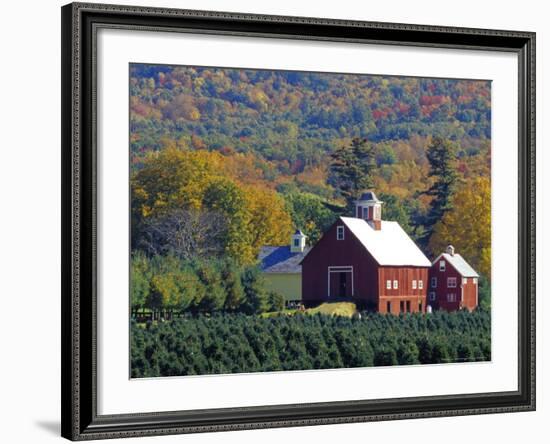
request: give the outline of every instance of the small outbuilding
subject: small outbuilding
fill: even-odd
[[[302,298],[302,268],[300,263],[311,248],[306,246],[306,237],[299,229],[292,235],[290,245],[278,246],[265,246],[261,248],[258,259],[267,284],[268,289],[274,291],[283,295],[287,304],[292,303],[299,303]]]
[[[474,310],[478,305],[478,283],[479,275],[467,262],[460,254],[456,253],[453,246],[449,245],[444,253],[441,253],[433,262],[430,271],[430,288],[428,294],[428,303],[435,309],[443,309],[448,311],[452,311],[462,309]]]

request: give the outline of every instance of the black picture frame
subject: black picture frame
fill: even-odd
[[[73,3],[62,7],[62,79],[62,330],[62,437],[77,440],[326,424],[524,411],[535,410],[535,33],[312,18],[274,16],[95,4]],[[101,416],[97,414],[96,347],[96,173],[95,45],[96,31],[99,27],[200,33],[314,40],[511,52],[517,54],[519,70],[519,137],[518,141],[519,179],[517,186],[519,202],[518,335],[518,391],[389,399],[162,412]]]

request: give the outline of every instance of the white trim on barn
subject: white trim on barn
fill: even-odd
[[[351,272],[352,276],[351,275],[352,289],[352,298],[354,295],[354,277],[353,266],[328,266],[327,279],[327,295],[329,299],[330,297],[330,274],[333,273],[347,272]]]

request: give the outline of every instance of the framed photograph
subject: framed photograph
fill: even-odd
[[[74,3],[62,7],[62,436],[77,440],[524,411],[535,409],[535,33],[510,31]]]

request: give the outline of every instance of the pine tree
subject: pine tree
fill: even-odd
[[[456,161],[456,147],[452,142],[434,136],[427,151],[427,156],[430,166],[429,176],[435,180],[428,190],[423,193],[432,197],[429,210],[424,222],[425,232],[422,242],[426,244],[430,237],[434,226],[451,207],[451,198],[458,181],[458,177]]]
[[[252,267],[247,267],[241,277],[242,283],[244,288],[245,298],[240,308],[241,311],[247,314],[261,313],[267,311],[268,307],[268,296],[263,278],[258,268]]]
[[[331,156],[330,170],[332,177],[332,184],[346,201],[348,210],[353,208],[355,199],[357,199],[360,192],[366,189],[373,187],[373,173],[376,167],[376,153],[373,145],[365,139],[353,138],[351,145],[343,146],[337,149]]]

